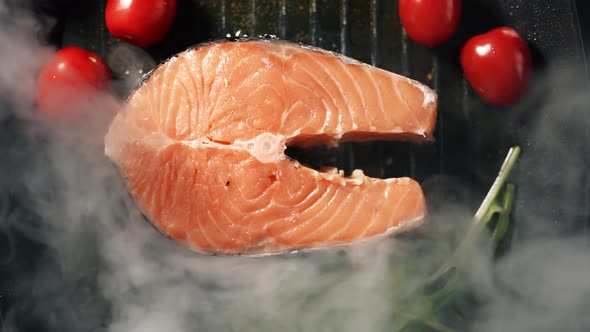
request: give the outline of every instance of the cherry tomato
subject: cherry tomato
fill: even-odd
[[[153,45],[157,43],[167,34],[171,27],[176,14],[176,0],[108,0],[106,7],[105,14],[106,26],[110,33],[115,37],[126,41],[134,45],[145,48]]]
[[[517,101],[526,91],[528,87],[532,70],[531,53],[525,40],[513,29],[506,27],[500,27],[483,34],[473,37],[466,42],[461,52],[461,64],[466,78],[477,92],[483,99],[496,106],[507,106]]]
[[[67,113],[76,108],[81,106],[80,102],[85,102],[99,91],[106,89],[111,76],[110,72],[107,66],[99,56],[94,53],[80,47],[70,46],[57,51],[42,68],[37,84],[36,98],[38,107],[44,111],[55,115]]]
[[[410,38],[419,43],[429,47],[433,47],[448,40],[456,30],[461,16],[461,0],[399,0],[399,13],[402,24]]]

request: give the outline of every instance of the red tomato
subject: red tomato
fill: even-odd
[[[473,37],[467,41],[461,52],[461,64],[466,78],[481,97],[495,106],[507,106],[517,101],[526,91],[529,84],[532,68],[531,54],[526,41],[513,29],[506,27],[500,27],[492,30],[484,34]]]
[[[160,41],[168,32],[171,27],[176,14],[176,0],[108,0],[106,7],[105,14],[106,26],[110,33],[115,37],[126,41],[134,45],[145,48],[153,45]]]
[[[99,91],[107,88],[111,75],[107,66],[99,56],[94,53],[79,47],[72,46],[66,47],[56,52],[49,60],[42,69],[37,84],[37,89],[36,98],[38,107],[45,112],[55,114],[61,114],[66,113],[80,106],[80,102],[86,101]]]
[[[461,16],[461,0],[399,0],[399,13],[401,22],[407,33],[413,40],[429,47],[433,47],[448,40],[456,30]]]

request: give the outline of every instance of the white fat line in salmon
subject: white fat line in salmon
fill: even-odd
[[[181,141],[181,143],[188,146],[197,148],[202,147],[209,147],[221,149],[228,149],[242,151],[246,151],[263,163],[269,163],[276,162],[280,160],[286,159],[285,153],[287,137],[283,135],[265,132],[249,140],[241,141],[242,140],[237,140],[231,143],[224,143],[212,141],[207,139],[185,140]]]
[[[288,158],[284,152],[286,148],[286,136],[267,133],[263,133],[249,140],[241,141],[236,141],[232,143],[226,143],[211,141],[206,139],[186,140],[181,141],[182,144],[194,148],[205,148],[228,149],[247,152],[263,163],[271,163]],[[360,169],[355,169],[349,177],[345,176],[344,171],[333,167],[325,167],[320,171],[316,171],[316,176],[342,186],[351,185],[357,186],[373,179],[365,176],[364,172]],[[411,180],[407,178],[389,178],[381,180],[387,183],[402,183]]]

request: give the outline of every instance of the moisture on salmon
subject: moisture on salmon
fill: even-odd
[[[141,210],[163,233],[201,252],[236,254],[265,254],[342,244],[406,230],[420,225],[426,212],[426,204],[420,184],[410,178],[376,179],[367,177],[358,169],[348,178],[338,171],[316,171],[284,156],[286,146],[332,144],[345,140],[408,139],[420,141],[431,138],[436,119],[437,95],[423,84],[343,56],[314,48],[275,40],[250,40],[213,43],[185,51],[159,66],[131,97],[112,123],[105,140],[105,151],[125,176],[129,189]]]

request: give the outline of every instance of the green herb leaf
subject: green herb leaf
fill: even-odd
[[[398,301],[403,309],[396,309],[394,313],[395,326],[393,331],[430,331],[451,332],[455,330],[438,320],[437,313],[443,312],[447,309],[457,311],[465,318],[469,313],[472,306],[469,298],[470,292],[466,285],[466,272],[464,271],[465,257],[473,247],[474,243],[482,234],[491,221],[497,216],[497,220],[490,234],[492,249],[496,250],[509,229],[511,212],[514,204],[515,186],[506,182],[521,153],[521,149],[517,146],[510,149],[497,177],[476,213],[464,237],[450,256],[436,271],[421,284],[396,295],[400,297]],[[396,284],[402,284],[406,277],[406,269],[399,266],[391,272],[392,281]]]

